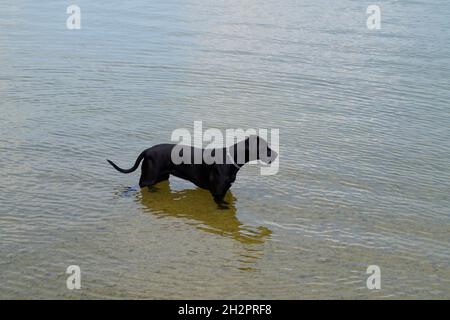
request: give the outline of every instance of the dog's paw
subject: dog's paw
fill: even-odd
[[[221,203],[223,204],[218,204],[218,209],[221,210],[227,210],[231,208],[229,207],[227,202],[226,204],[225,204]]]

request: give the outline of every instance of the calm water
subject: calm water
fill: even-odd
[[[0,7],[0,298],[430,298],[450,298],[450,76],[450,5],[448,1],[378,1],[382,9],[382,30],[372,32],[366,28],[366,1],[340,0],[270,1],[133,1],[72,1],[81,7],[82,30],[65,29],[67,1],[5,0]],[[176,178],[150,191],[134,189],[140,173],[121,175],[104,161],[108,157],[124,167],[130,166],[141,150],[157,143],[169,142],[172,129],[193,127],[193,120],[203,120],[205,128],[280,128],[280,172],[274,176],[260,176],[258,166],[244,167],[227,198],[232,203],[228,210],[218,210],[208,193]],[[72,264],[81,266],[81,291],[67,291],[65,268]],[[370,291],[366,286],[368,265],[381,266],[382,290]]]

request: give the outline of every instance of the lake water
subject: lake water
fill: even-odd
[[[71,1],[81,7],[81,30],[66,30],[66,1],[8,0],[0,3],[0,298],[194,298],[359,298],[450,298],[450,31],[450,5],[448,1],[376,1],[381,7],[381,30],[367,30],[367,1],[346,0],[264,1],[141,1]],[[151,190],[137,190],[139,172],[123,176],[105,162],[106,157],[129,168],[143,148],[169,141],[174,128],[192,128],[195,120],[203,121],[204,128],[278,128],[280,132],[280,171],[274,176],[260,176],[258,166],[245,166],[227,197],[231,204],[228,210],[218,210],[207,191],[195,189],[191,184],[176,178]],[[81,290],[66,289],[66,269],[70,264],[81,267]],[[381,268],[381,290],[368,290],[366,269],[371,264]]]

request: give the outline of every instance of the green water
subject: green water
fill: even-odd
[[[118,1],[75,1],[81,8],[81,30],[66,30],[66,4],[59,1],[38,2],[26,0],[0,3],[0,298],[12,299],[81,298],[346,298],[450,298],[450,159],[449,69],[450,61],[450,7],[447,1],[378,1],[382,9],[382,30],[367,30],[366,23],[368,3],[359,1],[201,1],[136,1],[132,4]],[[135,188],[140,174],[121,175],[105,162],[106,157],[128,168],[143,149],[158,143],[169,142],[172,131],[183,127],[191,129],[195,120],[203,121],[204,128],[278,128],[280,132],[280,171],[274,176],[260,176],[258,166],[243,167],[227,198],[230,209],[219,210],[207,192],[177,178],[142,192]],[[67,290],[65,270],[70,264],[81,267],[81,290]],[[381,290],[368,290],[366,268],[377,264],[381,270]]]

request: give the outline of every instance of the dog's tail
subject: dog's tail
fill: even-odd
[[[128,174],[126,173],[129,173],[134,172],[138,167],[140,163],[143,159],[145,154],[145,151],[143,151],[138,157],[133,167],[129,169],[123,169],[119,167],[114,163],[111,161],[107,159],[108,163],[110,163],[114,168],[120,172]]]

